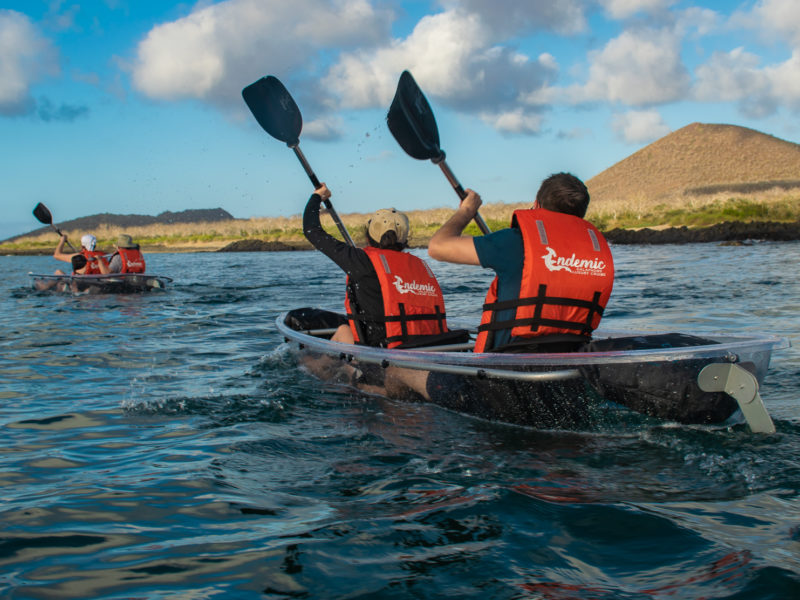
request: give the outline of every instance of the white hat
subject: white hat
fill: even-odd
[[[90,234],[84,234],[81,239],[81,245],[85,248],[90,251],[94,251],[97,241],[95,236]]]

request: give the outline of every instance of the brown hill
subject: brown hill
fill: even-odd
[[[700,194],[727,191],[744,192],[773,187],[800,188],[800,145],[750,129],[733,125],[692,123],[648,145],[587,181],[593,202],[609,200],[656,200],[678,194]]]
[[[141,227],[157,224],[202,223],[214,223],[234,220],[233,216],[221,207],[212,209],[189,209],[178,212],[165,211],[156,216],[132,214],[123,215],[119,214],[102,213],[61,222],[56,225],[63,231],[93,231],[103,226],[126,228]],[[44,226],[29,232],[12,237],[1,242],[12,242],[27,236],[51,232],[50,226]]]

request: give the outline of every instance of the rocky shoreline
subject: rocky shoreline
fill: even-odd
[[[767,241],[776,242],[800,240],[800,221],[790,223],[780,222],[726,222],[703,228],[674,227],[659,229],[614,229],[603,233],[610,243],[619,245],[630,244],[648,245],[657,244],[713,243],[728,244],[741,244],[756,241]],[[221,247],[178,247],[172,248],[168,246],[144,247],[144,252],[272,252],[307,250],[313,250],[312,246],[305,240],[291,241],[268,241],[250,238],[233,242]],[[0,254],[9,255],[50,255],[51,251],[42,249],[14,250],[0,248]],[[423,248],[427,247],[427,239],[414,242],[412,247]]]
[[[791,241],[800,240],[800,221],[792,223],[770,222],[726,222],[703,228],[674,227],[662,229],[644,228],[635,230],[627,229],[616,229],[603,233],[611,244],[674,244],[697,243],[744,243],[750,241]],[[309,249],[310,245],[301,243],[295,244],[250,239],[233,242],[218,251],[222,252],[287,251]],[[426,247],[427,243],[420,243],[414,247]]]
[[[609,242],[615,244],[672,244],[695,243],[740,243],[748,241],[792,241],[800,239],[800,221],[791,223],[771,222],[726,222],[703,228],[675,227],[657,230],[646,228],[636,230],[624,229],[616,229],[603,233]]]

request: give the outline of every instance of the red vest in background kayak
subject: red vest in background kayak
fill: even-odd
[[[117,252],[121,258],[122,266],[121,273],[145,273],[145,261],[142,254],[138,248],[118,248]]]
[[[386,329],[385,347],[392,348],[413,342],[422,336],[428,336],[447,332],[445,309],[442,293],[437,280],[428,266],[422,259],[404,252],[367,247],[364,250],[375,268],[380,285],[383,300],[384,316],[357,314],[349,292],[345,304],[348,316],[348,320],[356,342],[364,340],[359,332],[362,322],[384,322]]]
[[[482,352],[494,348],[491,342],[492,332],[502,329],[511,329],[511,338],[532,338],[541,336],[572,335],[589,338],[593,330],[598,326],[612,290],[614,277],[613,259],[606,240],[592,224],[578,217],[543,209],[515,210],[511,225],[520,228],[524,247],[524,261],[519,298],[501,301],[497,300],[497,277],[493,282],[487,295],[474,352]],[[515,308],[514,319],[498,321],[497,312]]]
[[[88,275],[100,274],[102,273],[99,267],[99,261],[105,261],[104,257],[105,253],[101,251],[90,251],[84,248],[83,247],[80,253],[87,259],[86,269],[83,274]]]

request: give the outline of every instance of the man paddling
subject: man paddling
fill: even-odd
[[[133,242],[132,237],[127,234],[120,234],[116,240],[115,251],[112,255],[109,261],[109,273],[144,273],[146,264],[143,256],[140,250],[139,244]]]
[[[73,270],[73,275],[107,274],[109,271],[107,262],[102,251],[95,250],[97,241],[95,236],[90,234],[84,234],[81,239],[81,250],[77,253],[63,253],[63,247],[67,240],[67,236],[63,234],[54,252],[53,257],[57,260],[73,264],[73,258],[77,256],[83,256],[86,261],[85,265],[78,269]],[[65,274],[60,270],[56,270],[54,274],[61,275]]]
[[[332,194],[323,182],[308,201],[303,218],[303,232],[313,246],[330,258],[347,274],[346,305],[348,324],[340,326],[333,337],[333,341],[385,347],[408,347],[432,340],[438,335],[448,334],[443,296],[437,280],[425,261],[402,251],[408,246],[409,222],[407,216],[393,208],[379,210],[367,221],[366,230],[369,247],[362,249],[342,242],[325,232],[320,223],[320,204]]]
[[[95,251],[96,243],[96,237],[90,234],[83,235],[81,239],[81,251],[76,253],[64,253],[63,248],[67,241],[67,236],[62,234],[59,242],[53,254],[53,258],[70,264],[73,268],[72,275],[105,274],[109,273],[109,268],[102,251]],[[55,280],[44,280],[35,282],[36,290],[43,291],[55,288],[59,291],[64,291],[67,286],[67,282]],[[54,275],[66,275],[61,269],[55,269]],[[72,290],[77,291],[73,281]]]
[[[511,227],[480,237],[462,235],[463,230],[475,216],[481,204],[480,195],[469,189],[457,211],[433,236],[428,247],[429,256],[438,260],[461,264],[478,265],[495,270],[496,276],[487,294],[474,352],[575,352],[590,341],[592,331],[598,326],[612,290],[614,274],[613,259],[606,240],[592,224],[583,219],[590,201],[588,190],[581,180],[567,172],[550,175],[542,182],[532,208],[514,212]],[[387,390],[394,381],[407,386],[431,400],[433,396],[452,395],[459,379],[445,374],[390,368],[387,374]]]

